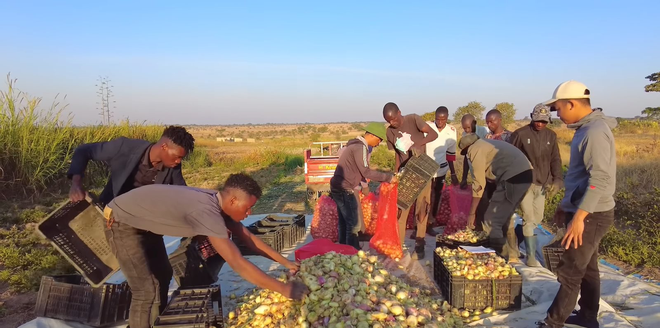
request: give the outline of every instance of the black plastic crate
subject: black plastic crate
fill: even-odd
[[[42,276],[40,287],[35,308],[36,316],[79,322],[89,326],[98,327],[125,322],[128,318],[132,294],[127,283],[117,284],[105,284],[100,287],[91,287],[81,275],[60,275],[58,276]]]
[[[446,247],[452,249],[457,249],[461,246],[473,246],[477,247],[478,246],[489,247],[489,239],[480,240],[475,243],[467,242],[461,242],[445,238],[445,237],[441,235],[436,235],[436,248],[441,247]]]
[[[404,168],[401,170],[401,174],[399,179],[398,188],[397,206],[402,210],[409,209],[440,167],[432,158],[425,154],[422,154],[418,156],[414,156],[407,161]]]
[[[559,264],[561,257],[566,250],[561,246],[560,242],[555,242],[542,248],[545,263],[545,267],[553,273],[556,274],[557,268]]]
[[[67,202],[52,212],[49,216],[39,223],[37,230],[44,238],[48,239],[55,248],[79,271],[91,286],[98,287],[119,270],[118,262],[105,238],[106,223],[102,210],[92,197],[87,197],[87,199],[76,202]]]
[[[447,302],[454,307],[475,310],[481,310],[487,307],[491,307],[496,310],[504,310],[513,311],[521,309],[522,301],[522,282],[523,280],[521,275],[512,275],[505,279],[492,279],[470,280],[462,276],[452,276],[445,266],[438,254],[434,251],[434,278]]]
[[[178,249],[169,256],[170,264],[173,270],[173,276],[175,280],[180,287],[188,287],[214,284],[218,279],[218,275],[225,262],[223,258],[217,253],[207,259],[203,259],[197,243],[191,239],[187,239]]]
[[[283,248],[283,232],[281,227],[263,227],[247,226],[248,230],[276,251],[281,252]],[[247,246],[244,241],[239,238],[234,238],[233,240],[239,249],[242,255],[261,255]]]
[[[282,235],[283,233],[283,248],[288,248],[294,246],[305,235],[305,219],[304,215],[298,215],[294,217],[288,216],[270,215],[255,223],[254,226],[259,227],[279,227],[283,228]]]
[[[212,287],[181,289],[176,290],[172,295],[171,300],[163,312],[156,320],[153,327],[178,328],[198,328],[223,327],[223,316],[221,291],[219,286],[210,286]]]

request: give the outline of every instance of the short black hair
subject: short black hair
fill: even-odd
[[[383,111],[383,116],[387,116],[391,114],[395,114],[399,112],[400,110],[396,104],[392,102],[389,102],[384,106]]]
[[[468,120],[472,120],[472,121],[476,122],[476,118],[471,114],[466,114],[464,115],[463,115],[461,119],[461,123],[462,123]]]
[[[487,111],[486,117],[493,116],[498,117],[496,118],[501,118],[502,116],[501,112],[500,111],[496,109],[493,109],[488,112]]]
[[[258,183],[254,179],[248,175],[243,173],[238,173],[236,174],[231,174],[227,179],[222,189],[232,188],[241,190],[245,192],[249,195],[255,196],[257,198],[261,198],[262,194],[262,190]]]
[[[436,115],[441,114],[447,115],[448,117],[448,108],[444,106],[441,106],[437,108],[435,112]]]
[[[164,129],[162,136],[167,138],[171,140],[175,144],[183,148],[188,153],[192,153],[194,149],[194,143],[195,139],[184,127],[180,126],[173,126],[173,125]]]

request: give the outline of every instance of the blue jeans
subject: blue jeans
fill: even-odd
[[[359,223],[359,215],[358,211],[361,210],[357,200],[356,195],[353,191],[343,190],[331,190],[331,198],[336,202],[338,213],[338,217],[339,243],[352,246],[359,250],[360,249],[358,235],[360,231],[361,227]]]

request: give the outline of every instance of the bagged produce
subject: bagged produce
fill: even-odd
[[[463,230],[467,227],[467,220],[470,211],[472,200],[472,190],[468,188],[464,190],[457,186],[449,186],[448,189],[451,212],[451,217],[444,230],[443,235],[447,235],[452,234],[458,231]]]
[[[328,195],[322,195],[319,199],[315,207],[314,215],[311,224],[310,232],[313,239],[320,239],[325,238],[337,243],[338,239],[338,216],[336,203]]]
[[[363,217],[365,227],[364,232],[368,235],[372,235],[375,233],[378,213],[378,198],[375,193],[371,192],[366,197],[360,194]]]
[[[322,255],[330,252],[334,252],[340,254],[349,255],[353,255],[358,252],[353,246],[337,244],[328,239],[317,239],[303,246],[295,251],[295,261],[301,261],[318,255]]]
[[[440,203],[438,211],[436,214],[436,222],[437,226],[445,226],[450,221],[451,217],[450,194],[448,190],[448,186],[445,186],[442,191]]]
[[[370,241],[370,247],[378,252],[396,260],[400,259],[403,255],[402,247],[399,236],[397,216],[398,215],[397,198],[397,184],[382,183],[380,187],[380,196],[378,206],[378,214],[376,230]]]
[[[458,309],[454,309],[445,301],[431,297],[428,289],[422,290],[411,286],[383,269],[377,256],[361,251],[351,256],[329,253],[302,260],[299,272],[293,277],[281,276],[279,280],[286,282],[293,279],[306,284],[310,290],[310,294],[301,301],[292,301],[275,292],[257,289],[252,294],[241,297],[235,310],[228,312],[226,326],[230,328],[254,327],[293,328],[326,327],[333,328],[436,327],[463,327],[464,323],[479,319],[475,316],[468,318],[459,313]]]

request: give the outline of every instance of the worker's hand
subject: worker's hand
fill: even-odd
[[[457,174],[451,174],[451,184],[455,186],[458,185],[459,185],[459,181],[456,175]]]
[[[555,182],[546,187],[546,194],[548,198],[551,198],[555,196],[560,190],[563,187],[561,182]]]
[[[393,175],[390,181],[390,184],[394,184],[398,182],[399,180],[399,179],[398,175]]]
[[[290,261],[287,260],[287,263],[284,264],[285,267],[290,270],[290,273],[293,274],[297,273],[300,267],[299,263]]]
[[[468,216],[467,225],[467,229],[474,230],[475,228],[475,226],[476,214],[471,214]]]
[[[85,199],[86,195],[86,192],[82,186],[82,184],[79,179],[74,179],[70,188],[69,195],[71,202],[77,202]]]
[[[565,212],[559,207],[558,207],[554,215],[553,220],[553,225],[554,225],[560,229],[565,227],[565,220],[566,222]]]
[[[295,280],[286,284],[285,293],[284,291],[283,295],[291,299],[296,300],[302,300],[304,296],[306,296],[309,292],[308,287],[301,282]]]
[[[581,220],[574,217],[571,221],[567,227],[565,236],[563,237],[561,245],[566,249],[567,249],[573,245],[575,249],[582,245],[583,240],[582,239],[583,234],[584,230],[584,220]]]
[[[467,187],[468,186],[467,179],[463,180],[460,184],[460,189],[465,190]]]
[[[416,157],[421,155],[425,153],[424,147],[422,146],[416,145],[418,146],[413,145],[410,150],[411,150],[412,154]]]

